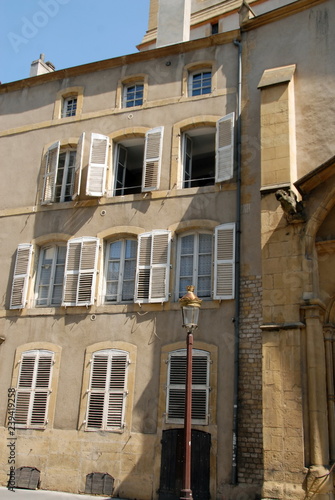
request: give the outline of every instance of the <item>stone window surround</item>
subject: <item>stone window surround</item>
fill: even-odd
[[[57,93],[55,102],[54,106],[53,119],[69,120],[73,119],[77,116],[82,114],[83,104],[83,96],[84,88],[79,86],[69,87],[61,90]],[[70,117],[66,117],[62,118],[62,114],[63,104],[65,98],[71,97],[72,96],[77,97],[77,104],[76,115]]]
[[[46,428],[52,428],[54,422],[57,393],[59,374],[60,367],[61,347],[55,344],[47,342],[31,342],[19,346],[16,351],[14,361],[12,380],[12,387],[16,388],[17,386],[20,369],[20,363],[23,353],[34,350],[47,350],[54,353],[54,363],[52,369],[51,388],[51,392],[49,397],[47,417],[48,424],[47,422]],[[23,431],[31,428],[27,427],[26,429],[22,429]]]
[[[181,94],[183,98],[187,98],[191,100],[205,98],[214,94],[217,89],[217,74],[216,61],[212,60],[207,60],[205,61],[201,61],[194,63],[187,64],[183,69]],[[189,78],[192,73],[198,70],[211,70],[212,74],[212,79],[211,94],[205,94],[198,96],[188,96],[188,90]]]
[[[107,430],[103,432],[122,434],[122,433],[131,433],[131,427],[134,397],[136,362],[137,347],[134,345],[127,342],[119,341],[105,341],[92,344],[86,348],[84,363],[84,368],[82,376],[82,389],[80,403],[78,425],[78,430],[88,432],[102,432],[85,429],[85,423],[87,412],[87,404],[88,392],[91,369],[91,361],[93,353],[101,350],[114,349],[129,352],[129,365],[127,369],[127,388],[128,394],[125,403],[124,426],[122,429]]]
[[[145,105],[147,101],[148,97],[148,75],[141,73],[134,75],[123,78],[118,81],[116,92],[116,108],[121,108],[125,110],[131,110],[142,109]],[[123,93],[124,87],[135,83],[139,83],[143,84],[143,102],[141,106],[137,106],[126,108],[123,107]]]

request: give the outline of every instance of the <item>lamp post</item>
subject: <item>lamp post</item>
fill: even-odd
[[[191,487],[191,429],[192,407],[192,360],[193,338],[193,332],[198,326],[199,309],[202,301],[194,294],[194,286],[187,286],[187,292],[179,301],[181,305],[183,320],[183,326],[187,331],[186,346],[187,344],[186,369],[185,402],[184,427],[184,453],[183,476],[183,486],[181,493],[180,500],[191,500],[193,499]]]

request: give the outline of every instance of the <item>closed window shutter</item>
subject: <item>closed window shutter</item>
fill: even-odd
[[[149,191],[158,189],[159,185],[160,174],[161,166],[162,148],[163,138],[163,127],[158,127],[147,132],[146,135],[145,145],[144,162],[142,186],[142,192]]]
[[[73,200],[79,196],[80,192],[81,175],[82,171],[83,154],[84,148],[85,137],[85,133],[84,133],[80,136],[77,147],[75,166],[74,181],[74,186],[72,198]]]
[[[10,305],[10,309],[21,309],[25,307],[29,281],[29,273],[31,262],[33,246],[30,244],[19,244],[17,250],[14,272],[11,295]]]
[[[227,224],[223,224],[215,228],[215,259],[214,266],[215,264],[214,281],[214,299],[226,300],[234,298],[235,288],[235,223],[229,223]]]
[[[20,371],[16,396],[16,403],[15,424],[19,427],[43,428],[47,423],[47,411],[49,398],[51,391],[51,372],[53,364],[53,352],[41,350],[39,351],[29,351],[23,354],[21,360]]]
[[[86,189],[86,195],[100,197],[104,195],[105,191],[106,177],[108,162],[109,141],[108,137],[100,134],[92,133],[91,138],[91,142]]]
[[[84,237],[68,241],[65,269],[64,292],[62,305],[67,306],[86,306],[94,303],[95,284],[97,268],[97,261],[99,242],[98,238],[88,237]]]
[[[135,298],[135,302],[164,302],[168,300],[170,261],[170,249],[171,235],[170,231],[160,230],[156,230],[150,233],[144,233],[139,236],[139,244],[137,262],[137,268]]]
[[[46,162],[44,178],[43,190],[41,204],[49,204],[54,202],[57,173],[58,167],[60,146],[60,142],[58,141],[49,147],[46,157]]]
[[[215,182],[220,182],[232,179],[234,171],[234,135],[235,113],[230,113],[217,122],[216,139],[216,173]]]
[[[186,351],[182,350],[177,353],[171,353],[169,360],[168,388],[167,399],[167,422],[172,421],[178,423],[182,423],[184,419],[185,405],[186,362]],[[192,363],[192,423],[208,424],[209,390],[209,353],[198,350],[193,350]]]
[[[87,422],[86,426],[88,430],[108,430],[119,429],[124,426],[124,417],[126,390],[126,372],[129,362],[127,352],[115,350],[106,350],[104,351],[99,351],[93,355],[89,393],[87,417]]]

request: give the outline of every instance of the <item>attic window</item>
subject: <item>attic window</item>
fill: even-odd
[[[76,115],[77,107],[77,96],[73,95],[68,97],[64,98],[63,103],[62,114],[62,118],[74,116]]]

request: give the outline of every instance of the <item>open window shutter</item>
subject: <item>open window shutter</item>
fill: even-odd
[[[151,270],[151,271],[149,302],[163,302],[168,301],[170,265],[170,249],[171,235],[170,231],[153,231],[152,236]]]
[[[18,385],[16,393],[16,410],[15,421],[16,425],[26,427],[35,427],[40,428],[45,426],[47,422],[47,411],[49,396],[51,392],[51,373],[53,362],[53,353],[48,351],[32,351],[22,354]]]
[[[214,299],[233,299],[235,291],[235,223],[229,223],[227,224],[223,224],[215,228],[215,261],[214,284]]]
[[[29,281],[29,273],[31,262],[33,246],[30,244],[19,244],[17,250],[12,287],[10,305],[10,309],[21,309],[25,307]]]
[[[158,127],[151,130],[146,133],[143,174],[142,179],[142,192],[149,191],[158,189],[160,176],[162,151],[163,135],[164,127]]]
[[[68,241],[65,268],[65,275],[63,301],[62,305],[67,306],[86,306],[94,303],[94,298],[99,240],[92,237],[82,237],[84,238],[73,239]]]
[[[81,177],[82,169],[83,153],[84,149],[85,133],[83,133],[80,137],[78,142],[76,156],[75,167],[74,188],[72,198],[73,200],[78,197],[80,193],[80,189]]]
[[[156,230],[150,233],[144,233],[139,236],[139,243],[137,259],[137,268],[135,292],[135,301],[140,303],[143,302],[164,302],[168,300],[170,262],[170,249],[171,235],[170,231],[160,230]]]
[[[89,158],[88,173],[86,189],[86,195],[93,196],[99,197],[103,196],[105,192],[106,176],[108,161],[109,141],[108,137],[100,134],[92,133],[91,138],[90,156]]]
[[[58,141],[50,146],[47,153],[46,158],[46,162],[45,169],[43,190],[41,204],[49,204],[54,202],[56,183],[57,174],[59,157],[60,146],[60,142]]]
[[[235,113],[231,113],[217,121],[216,140],[216,175],[215,182],[220,182],[232,179],[234,171],[234,135]]]
[[[143,233],[138,236],[138,246],[137,261],[136,272],[135,295],[135,301],[140,303],[143,302],[148,302],[149,297],[150,279],[151,249],[152,233]]]

